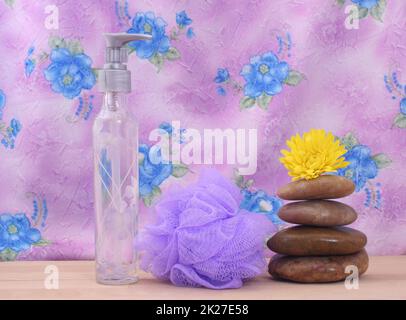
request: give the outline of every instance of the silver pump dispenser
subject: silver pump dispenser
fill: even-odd
[[[123,92],[127,93],[131,92],[131,74],[129,70],[127,70],[128,52],[127,43],[137,40],[151,40],[153,36],[145,34],[112,33],[103,33],[106,40],[106,44],[105,63],[103,69],[98,70],[98,75],[99,91],[106,92]]]

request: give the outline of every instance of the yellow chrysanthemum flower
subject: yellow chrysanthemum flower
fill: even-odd
[[[346,152],[345,146],[341,145],[339,140],[335,138],[331,132],[327,133],[325,130],[313,129],[303,134],[303,139],[298,133],[286,142],[291,151],[285,150],[280,151],[285,156],[279,159],[282,164],[286,167],[293,181],[301,179],[309,180],[314,179],[325,173],[332,173],[337,171],[337,169],[344,168],[349,164],[343,156]]]

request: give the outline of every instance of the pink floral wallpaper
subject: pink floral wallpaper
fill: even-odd
[[[255,214],[264,214],[275,224],[275,230],[284,226],[276,214],[283,202],[274,195],[278,187],[289,181],[287,173],[277,159],[289,136],[315,128],[322,128],[334,133],[345,145],[350,166],[337,172],[355,181],[357,191],[347,200],[360,214],[354,226],[367,234],[369,240],[367,248],[371,255],[406,254],[406,171],[404,167],[406,160],[406,2],[402,0],[260,0],[238,1],[212,0],[150,0],[128,1],[124,0],[78,1],[54,0],[0,0],[0,53],[2,58],[0,73],[0,260],[32,259],[92,259],[94,250],[93,173],[91,126],[101,104],[95,69],[102,67],[104,56],[103,32],[152,33],[152,41],[130,43],[129,67],[132,72],[134,92],[130,96],[130,105],[140,124],[140,154],[144,155],[140,168],[141,222],[145,223],[154,216],[153,206],[163,193],[175,183],[185,184],[196,179],[204,164],[154,166],[147,155],[153,143],[147,138],[152,129],[158,128],[170,134],[180,144],[184,143],[182,135],[189,129],[258,129],[258,160],[256,172],[249,176],[236,175],[232,164],[215,165],[227,177],[236,182],[244,196],[241,206]],[[180,122],[180,129],[172,126],[173,119]]]

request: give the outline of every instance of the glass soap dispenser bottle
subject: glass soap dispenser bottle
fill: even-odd
[[[138,208],[138,129],[136,121],[127,109],[127,95],[131,90],[131,74],[127,69],[128,53],[127,42],[136,41],[151,40],[151,35],[118,33],[104,33],[107,42],[105,65],[98,73],[98,79],[100,91],[104,92],[104,100],[102,108],[93,125],[94,179],[96,222],[96,237],[95,241],[96,253],[96,280],[103,284],[129,284],[137,281],[137,255],[134,248],[137,229]]]

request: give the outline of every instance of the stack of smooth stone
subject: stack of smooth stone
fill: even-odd
[[[307,283],[330,282],[344,280],[349,274],[346,266],[357,266],[359,276],[368,269],[368,256],[364,248],[367,242],[367,237],[360,231],[344,226],[353,223],[357,218],[357,214],[353,208],[343,203],[325,199],[334,199],[346,197],[354,192],[355,187],[352,181],[344,177],[331,175],[324,175],[312,180],[302,180],[289,183],[278,190],[278,197],[287,200],[305,200],[303,201],[291,202],[282,207],[278,215],[284,221],[298,225],[280,231],[267,241],[268,248],[277,253],[271,260],[269,264],[269,273],[275,278]]]

